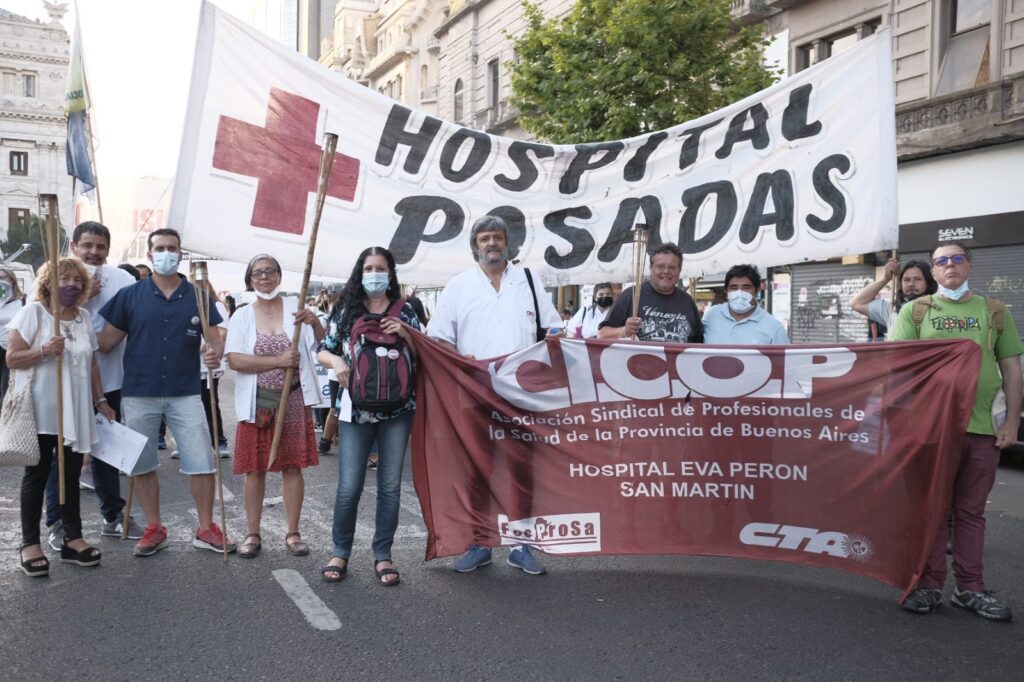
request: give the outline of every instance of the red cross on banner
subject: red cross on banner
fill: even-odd
[[[256,178],[259,183],[250,225],[288,233],[303,234],[309,193],[316,193],[322,148],[316,143],[319,103],[272,87],[264,128],[227,116],[220,116],[214,148],[213,163],[215,168]],[[334,159],[327,189],[328,196],[347,201],[353,201],[358,181],[360,161],[337,152]]]

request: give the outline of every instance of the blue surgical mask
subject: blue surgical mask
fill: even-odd
[[[753,307],[753,297],[750,293],[740,290],[736,290],[727,292],[727,296],[729,308],[734,312],[738,314],[742,314],[750,311]]]
[[[365,291],[369,295],[377,295],[385,292],[388,287],[390,277],[388,273],[372,272],[374,273],[364,273],[362,277],[362,285]]]
[[[179,265],[180,257],[179,253],[168,251],[155,252],[151,254],[154,272],[163,276],[167,276],[175,274]]]
[[[951,290],[941,285],[938,286],[937,294],[949,300],[958,301],[969,291],[969,284],[966,280],[961,286],[954,290]]]

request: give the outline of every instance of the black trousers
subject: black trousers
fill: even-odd
[[[224,423],[221,416],[219,392],[219,378],[213,378],[213,391],[217,398],[216,416],[218,427],[218,439],[221,443],[215,442],[211,442],[215,449],[220,444],[226,444],[227,440],[224,434]],[[201,395],[206,417],[211,440],[213,440],[213,426],[210,409],[211,403],[210,391],[208,387],[208,383],[204,380],[202,383],[202,391]]]
[[[37,434],[41,457],[37,465],[25,468],[21,488],[21,508],[22,542],[24,546],[40,544],[40,525],[43,509],[44,493],[51,466],[56,467],[57,435]],[[65,542],[82,538],[82,529],[80,503],[79,478],[83,460],[83,454],[64,449],[65,467],[65,503],[61,508],[61,515],[65,536]]]

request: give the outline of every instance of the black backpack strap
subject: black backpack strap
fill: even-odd
[[[535,313],[536,333],[536,340],[541,341],[546,337],[540,321],[539,304],[532,274],[528,268],[524,268],[524,270],[532,295]]]

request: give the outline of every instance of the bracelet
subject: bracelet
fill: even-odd
[[[39,349],[40,357],[40,361],[44,360],[46,357],[43,346],[40,346]]]
[[[94,401],[94,408],[98,408],[99,406],[103,404],[108,403],[108,400],[104,397]]]

